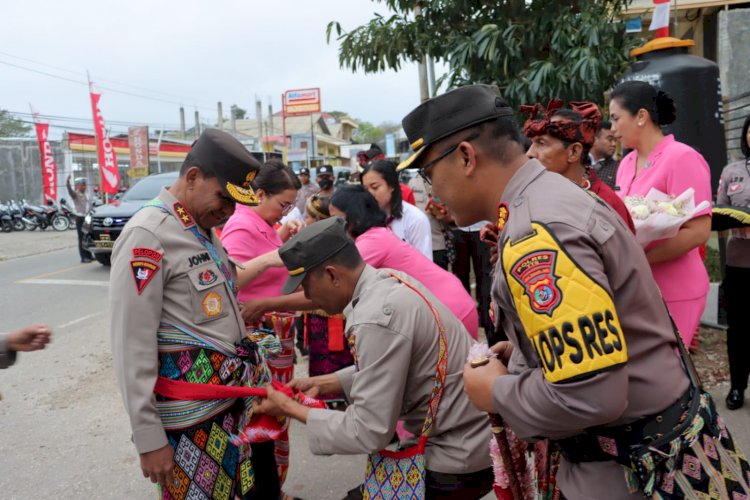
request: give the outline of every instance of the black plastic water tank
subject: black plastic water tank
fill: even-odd
[[[711,169],[712,193],[716,193],[720,173],[727,162],[727,158],[719,68],[717,64],[706,59],[688,54],[688,47],[694,45],[693,41],[667,37],[654,39],[642,47],[631,52],[638,59],[624,74],[621,81],[634,80],[644,81],[669,94],[675,100],[676,121],[663,128],[665,134],[674,134],[676,140],[690,145],[703,155]]]

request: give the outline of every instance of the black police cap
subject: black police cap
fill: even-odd
[[[420,168],[415,162],[431,144],[462,130],[500,117],[513,115],[513,110],[502,97],[497,86],[479,84],[461,87],[423,102],[402,120],[402,125],[414,153],[398,165],[398,171],[408,168]]]
[[[347,247],[354,246],[354,242],[348,235],[345,228],[345,221],[339,217],[331,217],[307,226],[296,235],[279,248],[279,254],[288,272],[289,276],[282,289],[282,294],[289,294],[295,291],[303,281],[307,273],[327,261]]]
[[[190,154],[202,168],[213,173],[224,191],[237,202],[246,205],[257,205],[258,200],[251,186],[252,181],[260,169],[260,163],[238,140],[231,135],[218,129],[206,129],[194,143]]]

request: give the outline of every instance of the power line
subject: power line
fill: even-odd
[[[73,79],[47,72],[23,66],[5,61],[0,61],[0,64],[2,64],[38,74],[82,85],[88,86],[88,82]],[[112,92],[149,100],[182,106],[185,104],[179,101],[173,101],[165,99],[147,96],[103,86],[98,86],[98,88]],[[212,110],[215,108],[198,105],[193,105],[188,107],[191,107]]]
[[[33,115],[27,112],[19,112],[8,110],[8,112],[14,115],[32,118],[36,116],[41,119],[55,121],[86,123],[92,121],[92,118],[74,117],[70,117],[57,115],[39,114]],[[145,125],[158,129],[165,128],[170,128],[179,129],[180,124],[168,123],[152,123],[110,120],[105,120],[108,125],[136,126]]]
[[[148,92],[154,94],[158,94],[179,99],[190,102],[202,102],[202,101],[189,97],[182,96],[146,88],[130,84],[128,84],[106,79],[97,78],[97,81],[105,82],[124,87],[128,87]],[[51,65],[34,60],[18,56],[2,51],[0,51],[0,55],[2,55],[32,63],[41,66],[53,69],[75,75],[79,75],[82,73],[69,70],[69,69]]]

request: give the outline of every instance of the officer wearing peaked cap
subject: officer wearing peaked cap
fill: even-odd
[[[634,470],[626,451],[641,445],[642,438],[670,432],[680,420],[691,397],[690,382],[675,351],[677,342],[669,317],[640,246],[618,215],[610,207],[558,174],[548,172],[538,161],[526,158],[514,115],[495,86],[474,85],[459,88],[424,102],[404,118],[402,124],[415,153],[398,168],[416,168],[451,211],[458,225],[465,226],[484,220],[498,220],[499,254],[493,290],[497,326],[504,329],[510,341],[493,346],[500,359],[476,369],[467,364],[464,373],[465,390],[477,408],[499,414],[516,435],[529,441],[548,437],[561,448],[563,457],[556,481],[567,499],[642,498],[643,493],[628,487],[625,476]]]
[[[224,222],[234,211],[235,203],[255,204],[256,198],[250,184],[260,167],[259,163],[232,135],[210,128],[199,137],[182,165],[179,178],[171,187],[165,188],[130,220],[115,243],[112,260],[110,296],[112,350],[116,375],[132,428],[132,438],[140,457],[143,475],[160,484],[162,498],[182,498],[191,492],[202,497],[276,498],[280,490],[276,474],[272,442],[252,445],[252,459],[241,455],[228,436],[236,431],[243,404],[241,400],[177,401],[153,394],[158,376],[194,383],[235,384],[241,380],[245,360],[236,348],[245,338],[245,326],[235,298],[235,271],[212,228]],[[214,473],[206,475],[195,471],[197,466]]]

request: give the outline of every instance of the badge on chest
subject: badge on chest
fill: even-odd
[[[507,241],[502,250],[502,263],[506,281],[521,323],[541,362],[545,378],[552,383],[572,381],[627,363],[627,348],[612,298],[607,291],[586,274],[566,252],[544,225],[534,223],[532,235],[517,242]]]

